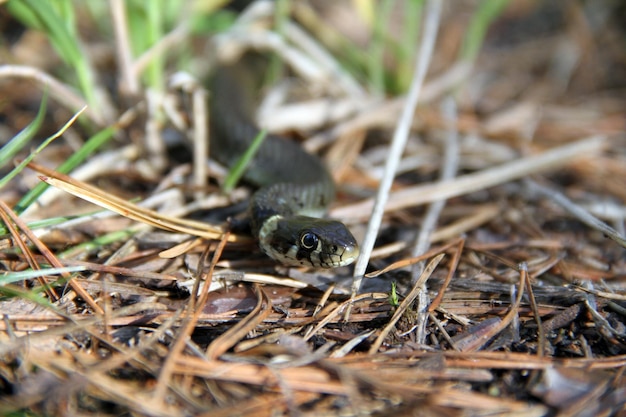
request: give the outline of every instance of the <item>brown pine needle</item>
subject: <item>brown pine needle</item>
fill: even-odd
[[[168,216],[136,205],[90,185],[31,162],[29,167],[45,175],[40,177],[42,181],[99,206],[115,212],[123,216],[163,230],[187,234],[212,240],[219,240],[224,233],[221,228],[205,223]],[[232,234],[229,241],[234,242],[241,239]]]

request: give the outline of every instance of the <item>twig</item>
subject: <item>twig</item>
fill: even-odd
[[[148,65],[154,60],[156,55],[159,55],[164,53],[183,42],[189,31],[187,24],[183,23],[162,37],[160,40],[147,50],[135,60],[131,69],[135,77],[141,75]]]
[[[73,112],[78,111],[86,105],[86,100],[75,92],[73,88],[64,84],[48,74],[34,67],[14,65],[0,65],[0,79],[12,77],[30,79],[35,81],[42,87],[48,87],[52,96],[58,101]],[[92,121],[101,126],[105,125],[105,121],[101,114],[95,111],[91,108],[87,108],[85,113]]]
[[[626,238],[614,229],[594,216],[584,209],[570,200],[564,195],[553,189],[541,185],[534,181],[527,179],[524,184],[533,192],[535,192],[559,205],[583,223],[592,228],[601,232],[617,243],[626,249]]]
[[[208,181],[208,167],[206,162],[209,157],[209,135],[208,128],[210,115],[208,110],[205,90],[201,88],[194,88],[192,92],[193,124],[193,144],[194,148],[193,159],[193,181],[196,189],[193,197],[198,201],[203,200],[206,196],[206,189]]]
[[[512,181],[533,174],[557,168],[570,163],[576,158],[587,157],[600,151],[607,145],[606,136],[593,136],[573,143],[549,150],[537,155],[530,156],[470,174],[460,176],[452,180],[441,183],[432,183],[410,187],[391,193],[385,209],[386,213],[405,208],[417,206],[443,198],[456,197]],[[332,217],[354,221],[359,218],[366,218],[374,205],[374,201],[367,199],[360,202],[342,207],[331,212]]]
[[[399,161],[407,141],[412,120],[419,97],[424,78],[432,56],[440,18],[441,0],[429,0],[427,4],[427,10],[423,35],[419,54],[417,58],[413,80],[407,96],[407,100],[395,130],[384,175],[381,181],[368,226],[365,238],[361,246],[361,253],[355,267],[354,276],[355,277],[352,288],[352,297],[357,293],[361,285],[362,277],[366,270],[382,220],[389,193]]]

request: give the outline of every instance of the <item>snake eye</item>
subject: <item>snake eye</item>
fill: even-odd
[[[310,250],[316,248],[318,244],[318,237],[314,233],[306,232],[301,235],[300,241],[301,245],[304,249]]]

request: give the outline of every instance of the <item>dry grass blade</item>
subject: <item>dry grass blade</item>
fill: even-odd
[[[205,223],[168,216],[136,205],[84,183],[36,164],[30,162],[29,167],[45,175],[41,180],[78,197],[124,216],[164,230],[185,233],[206,239],[219,240],[225,232],[221,229]],[[232,234],[230,241],[237,241],[237,237]]]
[[[465,244],[465,239],[459,239],[455,249],[449,271],[442,286],[440,287],[438,292],[436,296],[432,301],[428,309],[431,313],[437,309],[441,302],[445,293],[446,289],[450,283],[455,272],[456,272]]]
[[[444,252],[448,250],[459,243],[460,239],[456,240],[439,247],[431,249],[430,251],[421,255],[407,259],[401,260],[392,264],[388,266],[383,269],[371,272],[365,275],[365,277],[370,278],[376,277],[390,272],[398,269],[407,267],[430,258],[440,253]]]

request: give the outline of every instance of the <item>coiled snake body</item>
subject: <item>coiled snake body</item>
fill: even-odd
[[[304,265],[319,268],[329,268],[347,265],[353,262],[359,253],[356,241],[345,225],[337,221],[319,218],[333,199],[335,192],[333,180],[319,159],[307,153],[296,143],[275,135],[268,135],[247,168],[243,179],[261,188],[251,197],[250,208],[251,227],[253,235],[257,237],[261,248],[267,255],[286,265]],[[230,168],[241,157],[259,132],[254,120],[254,96],[259,75],[264,73],[256,56],[245,56],[237,63],[218,66],[210,80],[211,136],[211,155]]]

